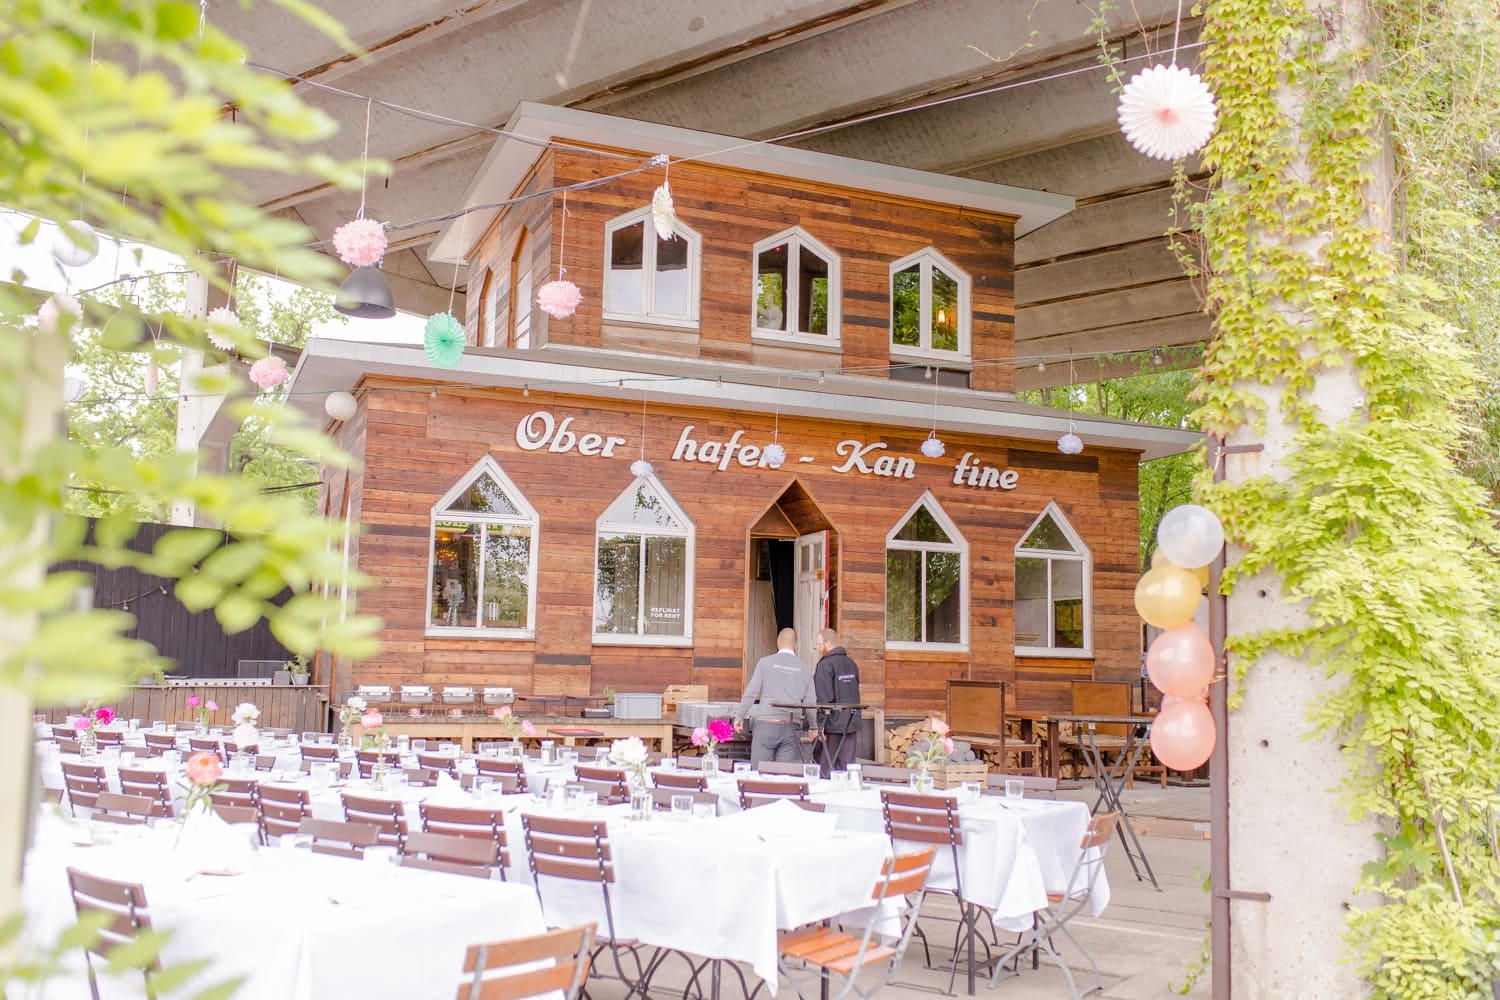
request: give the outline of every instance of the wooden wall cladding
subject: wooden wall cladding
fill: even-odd
[[[669,684],[708,684],[714,698],[737,698],[745,677],[749,530],[786,491],[815,505],[837,533],[835,626],[862,668],[866,697],[895,711],[941,709],[947,678],[1009,679],[1018,675],[1129,680],[1139,675],[1140,629],[1132,607],[1137,552],[1136,453],[1091,450],[1058,464],[1035,443],[946,433],[947,456],[928,460],[918,450],[926,430],[782,417],[778,432],[789,458],[781,469],[714,466],[671,457],[685,426],[697,441],[726,440],[743,429],[743,443],[764,444],[772,438],[772,417],[704,409],[650,407],[645,452],[661,481],[696,525],[693,647],[595,645],[592,636],[595,523],[600,514],[631,483],[630,464],[641,452],[639,407],[557,394],[453,387],[433,397],[395,380],[371,379],[355,437],[363,446],[363,469],[350,483],[351,510],[362,525],[357,564],[378,586],[361,594],[361,610],[385,616],[382,654],[339,675],[334,696],[341,697],[356,683],[503,684],[525,693],[595,694],[603,689],[658,691]],[[535,639],[526,641],[431,637],[425,631],[432,505],[486,454],[494,457],[540,515]],[[931,491],[970,546],[970,644],[967,653],[885,650],[885,537],[925,490]],[[1047,503],[1055,500],[1094,554],[1094,660],[1015,658],[1013,613],[1014,545]],[[628,439],[612,458],[522,450],[515,439],[518,422],[538,409],[572,421],[573,432],[616,433]],[[838,442],[887,442],[888,453],[914,460],[913,479],[834,472]],[[953,485],[953,466],[966,451],[988,466],[1016,468],[1020,479],[1014,491]]]
[[[761,361],[801,369],[812,367],[881,368],[889,364],[890,263],[916,251],[933,246],[971,276],[973,388],[1007,391],[1013,389],[1014,323],[1014,217],[696,163],[673,165],[671,183],[678,219],[702,236],[701,323],[697,332],[646,329],[641,335],[657,352],[744,363]],[[552,274],[560,263],[584,294],[575,315],[559,321],[534,312],[532,326],[542,341],[596,347],[622,343],[620,330],[607,340],[602,316],[604,231],[607,222],[649,203],[661,173],[649,170],[569,198],[565,248],[542,243],[562,228],[562,199],[531,199],[502,214],[471,255],[472,274],[500,284],[508,280],[518,232],[524,227],[550,255]],[[751,338],[753,244],[797,224],[841,257],[841,353],[777,350]],[[618,161],[560,149],[543,156],[524,189],[536,188],[542,176],[559,186],[591,180],[617,169]],[[469,296],[470,330],[483,338],[480,295]],[[535,284],[548,280],[540,249],[533,258]],[[498,284],[503,311],[508,287]],[[480,277],[469,287],[480,290],[485,279]]]

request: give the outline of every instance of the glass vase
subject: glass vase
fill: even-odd
[[[95,758],[97,751],[97,735],[93,729],[79,731],[79,755],[82,760],[91,760]]]
[[[702,772],[705,778],[711,780],[717,777],[720,771],[718,753],[711,751],[704,754],[702,758]]]
[[[934,786],[934,779],[928,764],[922,763],[912,777],[912,784],[913,790],[919,793],[930,793]]]

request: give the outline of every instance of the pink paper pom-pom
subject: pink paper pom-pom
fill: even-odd
[[[343,262],[353,267],[374,266],[380,264],[388,245],[388,240],[381,223],[372,219],[358,218],[339,226],[333,234],[333,243],[336,253]]]
[[[278,357],[273,355],[256,361],[251,367],[249,373],[250,380],[263,389],[268,389],[276,386],[287,380],[288,372],[285,363]]]
[[[572,316],[582,299],[581,291],[573,282],[563,279],[546,282],[537,290],[536,301],[538,307],[552,317],[560,319]]]

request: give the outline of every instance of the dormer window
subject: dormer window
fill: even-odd
[[[970,277],[932,247],[897,260],[891,267],[891,354],[947,360],[968,360],[970,356]]]
[[[604,319],[658,325],[696,327],[698,323],[701,239],[698,234],[680,222],[675,223],[675,239],[661,240],[652,225],[650,205],[608,222],[605,229]]]
[[[839,332],[840,261],[838,256],[799,227],[793,227],[759,242],[753,247],[754,293],[752,324],[753,335],[760,338],[793,340],[824,344],[837,344]]]

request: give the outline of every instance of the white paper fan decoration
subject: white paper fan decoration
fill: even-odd
[[[675,230],[676,214],[669,183],[664,181],[656,190],[652,199],[652,222],[658,237],[663,240],[675,239]]]
[[[1058,438],[1057,447],[1060,453],[1071,455],[1080,453],[1083,449],[1083,443],[1081,439],[1071,431]]]
[[[207,320],[211,327],[215,325],[238,328],[241,324],[237,314],[228,307],[218,307],[208,313]],[[208,339],[215,348],[227,352],[235,350],[237,346],[236,341],[231,337],[210,329],[208,333]]]
[[[784,447],[776,442],[766,445],[762,453],[765,460],[768,465],[773,468],[778,468],[785,462],[786,454]]]
[[[937,436],[934,429],[920,446],[921,453],[926,457],[935,459],[943,457],[945,451],[945,445]]]
[[[1182,67],[1157,65],[1145,69],[1135,75],[1123,89],[1118,108],[1118,119],[1124,135],[1134,148],[1148,157],[1164,160],[1175,160],[1196,152],[1210,139],[1216,122],[1216,104],[1206,85],[1197,75]]]
[[[643,459],[637,459],[631,463],[630,470],[632,475],[636,478],[645,478],[654,474],[654,468],[650,462]]]

